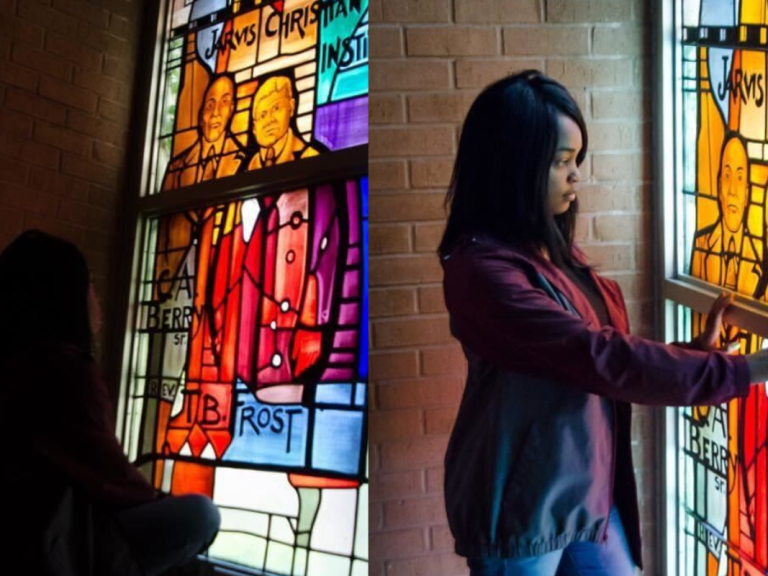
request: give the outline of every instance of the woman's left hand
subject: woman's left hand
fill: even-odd
[[[704,331],[697,337],[691,343],[694,347],[706,351],[715,350],[721,331],[723,324],[723,316],[727,308],[734,302],[734,293],[722,292],[714,302],[711,307],[709,312],[706,317],[706,322]]]

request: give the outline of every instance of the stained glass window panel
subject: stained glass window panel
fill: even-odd
[[[129,453],[157,488],[174,494],[199,493],[211,496],[222,512],[222,530],[209,551],[210,558],[276,574],[316,576],[358,573],[367,562],[367,207],[367,177],[361,177],[202,207],[150,219],[147,224],[127,424]]]
[[[687,407],[678,410],[678,429],[680,449],[678,456],[678,486],[681,497],[679,547],[681,564],[679,574],[695,576],[719,576],[723,575],[762,576],[768,573],[768,397],[765,385],[760,385],[745,399],[736,399],[718,406]],[[701,331],[696,316],[690,309],[678,305],[677,339],[689,340]],[[734,328],[752,346],[759,348],[768,347],[768,341]]]
[[[162,90],[158,105],[157,141],[152,192],[166,191],[368,143],[368,0],[173,0],[169,7]]]
[[[766,51],[766,4],[752,0],[683,0],[684,23],[681,50],[682,79],[678,86],[682,96],[682,133],[683,161],[681,185],[682,205],[680,233],[680,262],[681,272],[759,300],[765,300],[768,275],[766,271],[766,186],[768,182],[767,86]]]

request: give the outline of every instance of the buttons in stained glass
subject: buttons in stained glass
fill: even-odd
[[[328,240],[327,236],[323,236],[323,237],[320,244],[320,248],[321,250],[325,250],[327,248],[328,244]]]
[[[301,225],[303,220],[301,211],[297,211],[292,214],[290,221],[290,224],[292,228],[297,229]]]
[[[286,312],[288,311],[290,307],[290,303],[288,299],[281,301],[280,308],[282,312]]]
[[[294,250],[289,250],[286,254],[286,262],[290,263],[294,263],[296,255]]]
[[[279,353],[275,353],[272,358],[271,362],[272,366],[276,368],[281,366],[282,362],[282,357]]]

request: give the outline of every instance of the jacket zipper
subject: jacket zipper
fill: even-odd
[[[614,489],[616,468],[617,436],[617,428],[618,426],[616,404],[615,400],[610,400],[612,416],[612,450],[611,473],[611,479],[609,497],[609,503],[604,530],[603,531],[602,541],[607,541],[607,534],[611,511],[613,506],[613,495]]]

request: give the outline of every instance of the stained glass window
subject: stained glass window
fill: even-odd
[[[747,399],[735,399],[722,405],[690,407],[679,410],[678,432],[681,443],[679,454],[679,491],[682,496],[680,529],[681,573],[696,576],[717,576],[721,575],[764,576],[768,571],[768,399],[765,385],[754,387]],[[692,310],[678,305],[678,339],[687,341],[699,333]],[[768,339],[753,338],[758,347],[768,347]]]
[[[289,576],[361,576],[368,573],[368,461],[367,438],[368,376],[368,181],[367,176],[368,0],[168,0],[157,4],[160,35],[152,111],[146,116],[147,163],[137,203],[133,293],[129,298],[129,336],[126,340],[120,432],[128,455],[157,489],[176,495],[195,493],[210,496],[221,510],[222,529],[205,556],[235,573]]]
[[[159,102],[155,174],[152,192],[159,192],[320,155],[367,143],[368,109],[368,0],[173,0],[168,3],[167,36],[162,87]]]
[[[768,274],[766,188],[768,184],[768,61],[768,3],[751,0],[678,0],[677,74],[675,83],[678,161],[675,191],[677,270],[683,280],[674,287],[674,294],[686,299],[685,276],[738,293],[757,310],[765,303]],[[675,435],[676,483],[679,519],[671,554],[679,575],[694,576],[765,576],[768,572],[768,454],[766,444],[768,424],[768,402],[764,385],[754,388],[749,397],[718,406],[702,406],[675,411]],[[722,347],[738,343],[741,354],[753,352],[767,346],[768,326],[759,334],[726,323],[717,344]],[[704,316],[687,306],[677,304],[673,313],[677,324],[669,339],[689,340],[702,332]]]

